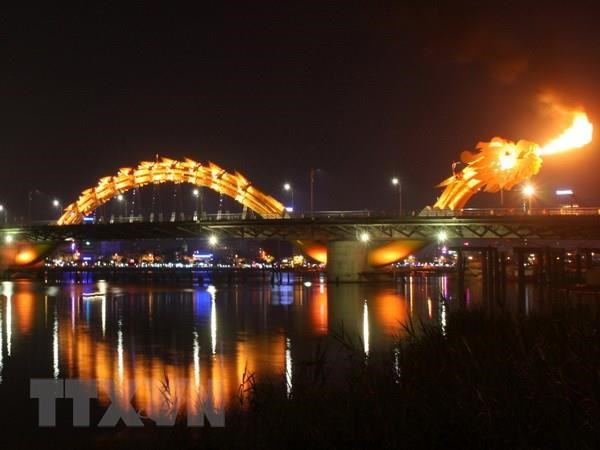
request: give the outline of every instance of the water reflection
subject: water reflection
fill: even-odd
[[[59,362],[59,328],[58,317],[57,304],[54,308],[53,327],[52,342],[53,360],[53,376],[56,380],[60,375]]]
[[[169,394],[196,406],[209,397],[217,407],[226,406],[238,393],[241,380],[253,374],[257,380],[269,378],[276,381],[288,395],[292,394],[296,363],[310,360],[317,340],[326,339],[329,331],[343,329],[351,338],[362,340],[365,357],[391,348],[398,368],[399,349],[394,346],[396,337],[403,334],[402,324],[437,322],[445,333],[449,312],[458,306],[452,299],[453,285],[448,278],[411,277],[396,285],[327,285],[322,281],[304,284],[274,286],[200,287],[175,289],[139,286],[115,286],[102,282],[92,285],[71,285],[64,287],[46,287],[30,282],[3,282],[0,286],[0,399],[11,398],[14,386],[25,383],[32,377],[73,378],[111,380],[124,395],[132,394],[131,380],[136,384],[136,402],[150,414],[160,411],[165,403],[164,381],[172,382]],[[540,304],[540,290],[530,289],[521,306],[517,300],[513,300],[515,310],[530,312]],[[476,285],[469,288],[468,303],[475,306],[481,303],[480,289]],[[182,385],[176,385],[175,380],[186,380]],[[103,396],[100,401],[107,403],[109,397]]]
[[[285,372],[286,392],[289,397],[292,391],[293,385],[293,366],[291,348],[291,339],[286,337],[285,344],[286,342],[285,357]]]
[[[364,300],[363,311],[363,346],[365,355],[368,356],[369,354],[370,335],[369,328],[369,316],[367,300]]]
[[[13,288],[13,284],[8,282],[3,282],[3,292],[6,298],[6,316],[5,321],[6,325],[7,355],[9,357],[11,356],[12,340],[12,306]]]

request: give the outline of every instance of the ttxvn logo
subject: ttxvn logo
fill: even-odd
[[[38,400],[39,426],[46,427],[56,427],[56,399],[73,399],[73,427],[90,427],[90,400],[102,398],[111,401],[97,426],[102,427],[115,427],[120,419],[128,427],[144,427],[143,419],[149,419],[155,422],[157,426],[174,426],[177,420],[178,413],[184,408],[187,416],[187,425],[191,427],[202,427],[206,419],[212,427],[225,427],[225,417],[223,407],[217,408],[209,391],[191,390],[189,380],[179,380],[155,383],[150,380],[146,382],[125,381],[117,383],[112,380],[52,379],[31,379],[30,384],[30,398]],[[136,400],[148,397],[145,408],[136,410],[132,402],[135,396]],[[137,389],[143,385],[146,389]]]

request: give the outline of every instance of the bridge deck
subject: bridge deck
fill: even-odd
[[[61,241],[66,239],[89,240],[115,240],[193,238],[204,238],[212,234],[225,238],[299,240],[354,240],[367,231],[371,240],[410,239],[436,240],[442,230],[448,238],[492,238],[496,239],[513,238],[571,240],[583,239],[587,240],[600,239],[600,215],[571,215],[521,216],[441,217],[413,216],[398,218],[357,217],[266,219],[230,220],[225,221],[149,222],[71,225],[67,226],[49,225],[38,225],[0,228],[0,235],[11,235],[15,240],[40,242]]]

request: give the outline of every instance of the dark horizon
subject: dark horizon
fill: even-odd
[[[450,174],[450,165],[462,151],[498,135],[512,140],[525,139],[543,142],[560,131],[560,125],[546,121],[537,100],[540,93],[551,92],[564,104],[583,106],[593,123],[600,123],[600,97],[594,87],[600,71],[596,50],[600,40],[594,4],[542,5],[519,2],[442,6],[430,2],[417,6],[349,6],[342,3],[289,5],[261,2],[252,4],[199,6],[193,10],[170,8],[79,7],[65,13],[52,8],[3,11],[2,131],[0,138],[2,152],[0,201],[13,215],[26,216],[28,190],[37,189],[68,203],[99,178],[159,155],[215,162],[230,171],[239,170],[263,191],[284,200],[283,182],[294,184],[297,209],[308,208],[309,170],[318,167],[316,208],[324,210],[353,209],[396,210],[397,196],[389,181],[393,175],[403,178],[406,210],[418,210],[433,203],[441,191],[434,186]],[[600,189],[593,168],[600,164],[598,145],[594,142],[579,151],[545,158],[541,173],[535,177],[542,202],[550,203],[555,188],[571,187],[584,204],[600,205]],[[486,194],[474,199],[471,206],[497,206],[499,198]]]

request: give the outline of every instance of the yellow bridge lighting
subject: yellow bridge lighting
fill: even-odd
[[[96,186],[84,190],[76,201],[70,204],[65,208],[64,213],[57,221],[58,225],[66,225],[82,223],[85,217],[92,213],[95,209],[113,199],[124,200],[123,193],[130,190],[152,184],[175,183],[189,183],[199,187],[206,187],[214,191],[232,198],[264,218],[279,218],[287,216],[284,205],[271,196],[265,194],[254,187],[251,182],[238,172],[231,173],[212,163],[203,164],[190,159],[182,161],[164,158],[156,161],[143,161],[135,168],[121,168],[116,175],[101,178]]]

